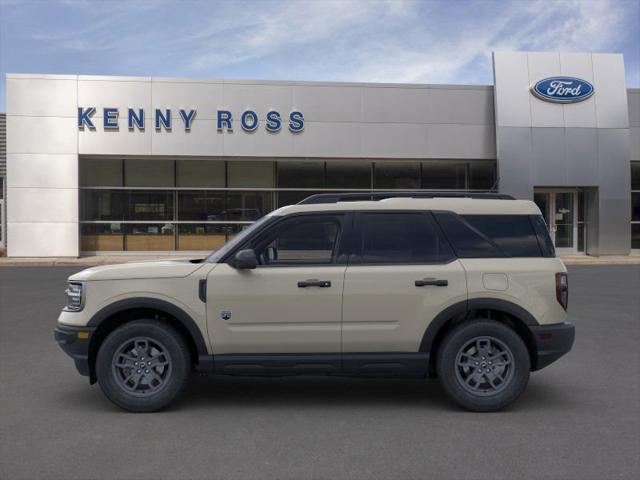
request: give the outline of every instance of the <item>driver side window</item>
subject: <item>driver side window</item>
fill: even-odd
[[[297,265],[320,264],[331,264],[335,262],[341,229],[341,219],[339,215],[311,215],[295,217],[287,220],[272,232],[267,233],[266,237],[259,241],[255,249],[261,265]]]

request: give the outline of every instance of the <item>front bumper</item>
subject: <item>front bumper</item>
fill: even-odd
[[[575,327],[573,323],[566,322],[556,324],[532,326],[529,327],[534,337],[536,347],[537,357],[534,365],[532,371],[540,370],[557,360],[562,356],[570,351],[573,345],[575,336]]]
[[[68,354],[74,361],[76,368],[81,375],[86,376],[90,376],[89,358],[89,350],[90,340],[95,329],[90,327],[81,327],[62,325],[59,324],[54,331],[54,338],[64,352]]]

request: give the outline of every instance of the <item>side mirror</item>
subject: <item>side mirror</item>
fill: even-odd
[[[245,249],[237,252],[230,263],[233,268],[240,269],[255,269],[257,266],[257,258],[255,253],[253,249]]]

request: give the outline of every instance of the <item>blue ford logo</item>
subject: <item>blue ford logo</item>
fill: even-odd
[[[541,80],[531,87],[532,93],[537,97],[546,101],[560,103],[572,103],[582,101],[590,97],[594,92],[594,88],[592,84],[584,80],[573,77],[549,77]]]

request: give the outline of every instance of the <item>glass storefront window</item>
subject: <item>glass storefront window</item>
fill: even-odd
[[[293,205],[308,197],[317,193],[327,193],[329,192],[315,191],[278,191],[277,194],[277,204],[278,208],[289,205]]]
[[[132,251],[167,251],[174,250],[174,225],[170,223],[166,223],[146,224],[123,224],[125,250]]]
[[[107,187],[119,187],[123,186],[123,159],[109,159],[101,158],[97,159],[91,158],[82,158],[79,163],[80,177],[80,185],[84,186]]]
[[[274,163],[267,161],[230,161],[228,164],[228,187],[233,188],[274,188]]]
[[[177,219],[181,221],[217,221],[223,219],[223,213],[225,209],[225,193],[220,191],[209,191],[204,190],[200,191],[178,191],[178,212]]]
[[[176,163],[176,186],[180,187],[197,188],[221,188],[225,187],[225,162],[218,160],[178,160]]]
[[[251,192],[239,191],[229,191],[227,194],[227,202],[225,219],[232,221],[254,221],[260,218],[272,210],[272,199],[273,195],[271,192],[255,191]]]
[[[374,189],[415,189],[420,188],[420,166],[418,162],[375,162],[375,167]]]
[[[425,189],[465,189],[466,177],[466,163],[457,163],[449,161],[443,161],[439,162],[422,162],[422,180],[421,187]]]
[[[283,161],[277,163],[277,188],[324,188],[324,162],[307,162]]]
[[[371,189],[371,172],[372,166],[370,162],[366,161],[340,162],[327,161],[326,164],[326,188],[345,189]]]
[[[369,160],[286,160],[278,161],[253,159],[249,160],[182,159],[96,158],[80,158],[80,198],[81,242],[83,251],[156,250],[211,250],[217,248],[247,225],[278,207],[294,204],[316,193],[331,193],[337,190],[404,189],[428,188],[433,189],[490,189],[495,179],[495,162],[487,161],[438,160],[426,161],[381,161],[373,163]]]
[[[174,172],[175,164],[173,160],[169,160],[151,159],[147,160],[137,159],[126,159],[124,163],[125,164],[124,171],[125,186],[130,187],[171,187],[175,186]]]
[[[124,251],[124,236],[121,223],[101,223],[99,224],[81,224],[81,251]]]
[[[188,250],[209,251],[218,249],[232,237],[237,233],[237,225],[208,224],[178,224],[177,250]]]
[[[81,220],[88,221],[129,220],[137,221],[156,220],[173,220],[173,191],[155,190],[98,190],[82,189],[81,194]]]
[[[635,223],[637,224],[632,224],[632,235],[631,248],[634,249],[640,249],[640,223]]]
[[[496,176],[497,178],[496,169],[496,162],[473,162],[469,162],[467,188],[475,190],[488,190],[497,189]]]
[[[634,162],[631,162],[631,189],[634,190],[639,190],[640,192],[640,162]]]
[[[102,220],[125,220],[127,211],[127,192],[123,190],[81,190],[80,207],[80,219],[93,221]]]
[[[631,212],[632,222],[640,222],[640,191],[636,192],[631,192],[631,205],[632,203]]]
[[[148,191],[140,190],[127,191],[128,209],[126,220],[138,221],[142,220],[147,221],[169,221],[173,220],[174,214],[173,191],[161,191],[152,190]]]

